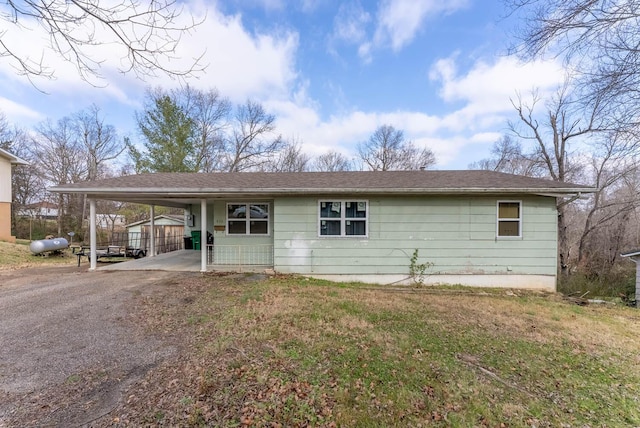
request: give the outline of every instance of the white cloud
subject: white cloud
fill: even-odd
[[[535,88],[545,92],[556,89],[564,80],[565,73],[561,65],[555,61],[539,61],[524,63],[512,57],[501,57],[495,62],[477,61],[464,76],[457,76],[457,70],[455,56],[437,61],[430,74],[430,79],[439,81],[443,84],[439,95],[447,102],[463,100],[485,105],[484,107],[494,111],[499,111],[505,108],[509,99],[513,97],[516,92],[528,92]]]
[[[165,62],[167,67],[182,69],[188,68],[198,56],[203,55],[202,63],[208,65],[205,71],[187,81],[195,87],[206,89],[215,87],[234,102],[244,102],[247,98],[264,99],[286,97],[298,77],[295,67],[295,56],[298,45],[298,36],[295,32],[287,31],[272,34],[252,32],[244,26],[240,15],[227,16],[212,7],[207,11],[207,6],[199,1],[184,5],[184,11],[176,25],[185,24],[192,18],[196,21],[205,19],[193,32],[184,35],[173,58]],[[139,107],[146,86],[176,87],[179,82],[165,75],[143,81],[130,74],[123,74],[116,70],[123,52],[111,45],[92,48],[98,58],[106,58],[100,71],[106,79],[96,82],[107,86],[95,88],[80,79],[73,65],[48,50],[44,41],[45,35],[35,27],[30,31],[8,31],[2,42],[22,40],[23,51],[35,58],[43,52],[43,61],[56,72],[56,80],[36,79],[37,87],[50,95],[39,94],[41,115],[55,118],[60,112],[59,107],[52,116],[51,102],[75,97],[76,102],[83,102],[82,109],[93,102],[116,100],[127,105]],[[0,64],[0,75],[5,86],[13,85],[13,94],[4,93],[9,98],[13,98],[16,105],[20,105],[20,92],[34,92],[27,79],[19,75],[4,59]],[[76,94],[83,94],[84,101]]]
[[[205,72],[187,80],[194,87],[208,89],[214,86],[233,101],[242,102],[247,98],[265,99],[276,95],[280,97],[288,93],[290,86],[294,84],[298,76],[295,67],[295,57],[298,46],[298,34],[291,31],[268,33],[255,33],[246,28],[243,24],[241,15],[226,16],[216,10],[204,10],[193,7],[190,11],[196,18],[206,16],[206,20],[190,35],[183,37],[178,65],[187,66],[192,59],[204,53],[201,62],[207,65]],[[167,87],[175,86],[177,83],[168,77],[163,77],[152,84]]]
[[[45,117],[40,113],[24,105],[15,102],[4,97],[0,97],[0,110],[7,118],[10,123],[19,124],[25,122],[33,122],[42,120]]]
[[[370,14],[364,10],[360,3],[343,3],[340,6],[337,14],[334,19],[334,25],[333,36],[337,39],[354,44],[359,44],[364,40],[367,34],[367,25],[371,19]]]
[[[512,57],[500,57],[494,62],[478,61],[463,75],[458,75],[457,54],[448,58],[439,60],[433,66],[429,76],[431,80],[441,84],[440,97],[448,103],[461,102],[465,105],[442,118],[446,127],[454,131],[466,129],[476,130],[499,126],[506,122],[506,117],[514,111],[510,100],[518,93],[526,94],[537,88],[541,95],[550,94],[563,83],[565,75],[561,65],[554,61],[542,61],[523,63]]]
[[[386,0],[381,3],[377,15],[377,27],[374,38],[375,44],[379,46],[389,44],[394,51],[398,51],[413,40],[416,34],[420,30],[426,19],[441,14],[449,14],[467,6],[469,0],[450,0],[446,1],[438,0]]]
[[[355,110],[323,120],[315,107],[305,97],[297,102],[283,101],[277,105],[271,104],[278,118],[278,129],[286,136],[294,136],[303,141],[303,148],[308,154],[317,155],[333,149],[353,158],[358,143],[367,139],[377,127],[383,124],[390,124],[404,131],[405,137],[420,147],[427,147],[435,152],[439,168],[464,167],[473,160],[466,159],[461,153],[481,152],[492,144],[506,131],[508,119],[513,117],[514,111],[510,101],[517,91],[525,92],[537,86],[542,92],[551,93],[563,81],[564,75],[559,64],[552,62],[520,63],[514,59],[500,57],[493,61],[477,61],[465,72],[459,71],[459,55],[455,54],[448,58],[437,61],[432,68],[430,75],[431,80],[440,86],[439,94],[446,103],[457,106],[452,110],[440,115],[432,115],[416,111],[369,111]]]

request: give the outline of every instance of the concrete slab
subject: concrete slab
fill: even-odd
[[[199,272],[201,265],[201,253],[197,250],[178,250],[172,252],[161,254],[154,257],[146,257],[138,259],[132,259],[124,262],[104,263],[99,263],[97,270],[119,271],[124,270],[152,270],[171,271],[194,272]]]

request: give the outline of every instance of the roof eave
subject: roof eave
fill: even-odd
[[[628,257],[632,258],[635,257],[640,256],[640,250],[636,250],[631,252],[625,253],[620,254],[621,257]]]
[[[149,195],[167,197],[204,197],[208,195],[234,195],[251,194],[276,195],[332,194],[412,194],[416,195],[427,194],[493,194],[497,193],[508,194],[533,194],[545,196],[555,196],[560,197],[569,194],[592,193],[598,189],[592,188],[390,188],[274,188],[257,189],[235,188],[178,188],[168,190],[164,188],[81,188],[57,186],[47,190],[57,193],[75,193],[95,195],[108,195],[112,196],[123,195]]]

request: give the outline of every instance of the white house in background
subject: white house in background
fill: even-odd
[[[43,219],[52,220],[57,219],[58,215],[58,205],[47,201],[40,201],[25,206],[19,210],[18,209],[17,215],[21,217],[26,217],[36,219]]]
[[[26,161],[0,148],[0,240],[4,241],[15,242],[15,238],[11,233],[11,214],[12,192],[12,167],[15,165],[28,165]]]
[[[110,230],[115,229],[123,229],[126,225],[126,220],[124,215],[116,214],[96,214],[96,224],[98,228]]]

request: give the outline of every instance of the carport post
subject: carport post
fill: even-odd
[[[150,209],[150,252],[150,257],[154,257],[156,255],[155,230],[155,206],[151,204]]]
[[[90,211],[89,215],[90,233],[90,266],[89,270],[94,271],[97,266],[97,248],[96,221],[96,203],[95,199],[89,199]]]
[[[206,199],[201,199],[201,236],[200,240],[201,260],[201,272],[207,272],[207,207],[207,203]]]

